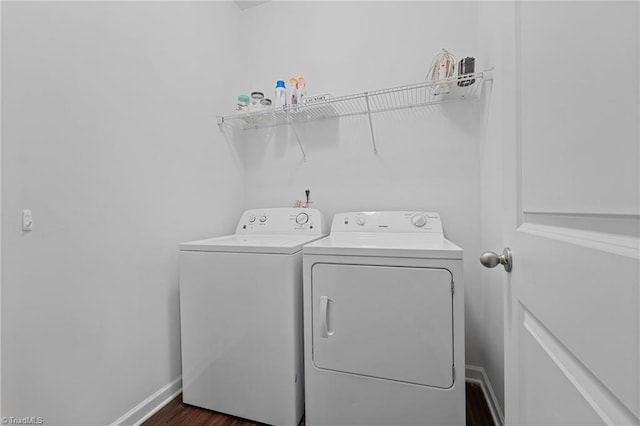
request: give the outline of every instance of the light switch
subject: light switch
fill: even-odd
[[[32,213],[30,209],[24,209],[22,213],[22,227],[23,231],[31,231],[33,227],[33,222]]]

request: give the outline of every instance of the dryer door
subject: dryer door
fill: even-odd
[[[313,363],[317,368],[448,389],[453,385],[453,315],[452,274],[445,269],[386,266],[353,265],[317,263],[312,268]]]

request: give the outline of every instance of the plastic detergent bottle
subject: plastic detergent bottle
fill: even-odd
[[[298,103],[297,93],[298,87],[298,81],[295,77],[290,77],[288,86],[286,89],[287,97],[286,101],[290,108]]]
[[[298,77],[298,83],[297,98],[298,104],[302,105],[307,94],[306,89],[306,82],[304,78],[305,77]]]
[[[275,92],[274,105],[278,107],[283,107],[287,104],[286,100],[287,98],[285,86],[285,82],[282,80],[278,80],[276,83]]]

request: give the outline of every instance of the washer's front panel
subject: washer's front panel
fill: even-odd
[[[454,385],[453,368],[454,363],[453,342],[453,309],[452,276],[448,269],[434,268],[316,263],[311,269],[312,317],[312,360],[315,368],[446,389]]]
[[[180,253],[180,290],[183,398],[185,403],[270,424],[298,424],[303,412],[303,402],[301,330],[301,254],[287,255],[249,254],[184,251]]]

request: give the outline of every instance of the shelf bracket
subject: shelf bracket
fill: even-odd
[[[493,81],[494,77],[494,68],[492,67],[487,70],[482,72],[483,80],[489,81]]]
[[[365,94],[365,99],[367,108],[367,112],[369,123],[371,135],[372,144],[373,148],[373,154],[376,155],[378,154],[375,139],[374,129],[373,127],[371,113],[369,99],[369,95],[367,91]]]
[[[290,129],[291,128],[295,138],[302,153],[302,158],[306,163],[306,153],[304,149],[298,134],[295,128],[295,125],[292,123],[290,117],[288,120],[289,124]]]

